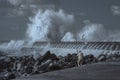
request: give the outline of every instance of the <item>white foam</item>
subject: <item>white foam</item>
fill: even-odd
[[[11,40],[11,41],[6,43],[2,43],[0,46],[0,48],[5,49],[20,49],[22,46],[23,48],[24,42],[23,40],[19,40],[15,41],[16,40]]]
[[[31,23],[29,24],[28,25],[27,31],[26,34],[28,39],[29,37],[29,40],[34,42],[35,41],[45,41],[52,40],[52,41],[56,39],[61,40],[61,36],[63,37],[66,32],[64,31],[65,27],[70,27],[68,26],[72,25],[74,20],[73,15],[67,14],[62,10],[61,9],[57,11],[51,9],[47,9],[44,11],[40,10],[36,13],[34,17],[30,17],[29,19]]]
[[[73,34],[71,32],[67,32],[64,37],[63,37],[61,41],[67,42],[68,40],[68,42],[71,41],[71,42],[76,41]]]

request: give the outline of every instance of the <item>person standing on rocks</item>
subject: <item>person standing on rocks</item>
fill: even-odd
[[[82,52],[80,51],[78,52],[77,53],[78,58],[77,62],[77,66],[81,66],[82,65],[84,60],[84,56]]]

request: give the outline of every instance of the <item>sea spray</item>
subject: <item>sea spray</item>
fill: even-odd
[[[24,43],[24,41],[22,40],[11,40],[10,42],[2,43],[0,46],[0,48],[5,49],[19,49],[23,47]]]
[[[33,48],[32,44],[37,41],[47,41],[49,44],[44,47],[43,51],[49,50],[50,48],[51,47],[49,42],[60,41],[77,41],[75,40],[80,41],[82,40],[82,36],[84,35],[84,41],[101,41],[105,40],[108,36],[106,37],[104,26],[102,24],[98,24],[94,23],[85,24],[85,26],[78,26],[74,25],[74,20],[75,22],[74,16],[73,14],[69,14],[64,11],[61,9],[59,10],[48,9],[44,10],[38,10],[33,17],[30,16],[29,18],[30,22],[27,27],[26,33],[27,39],[26,39],[28,44],[25,45],[25,41],[23,40],[17,40],[19,41],[12,40],[8,43],[6,43],[1,46],[0,47],[7,49],[19,49],[19,51],[22,47],[27,46],[29,49],[32,46]],[[32,53],[36,55],[38,55],[33,51],[35,50],[29,50],[28,53],[28,54]],[[57,55],[58,52],[61,53],[59,50],[55,49],[54,51],[58,51],[56,53]],[[110,39],[112,39],[114,38],[110,36]],[[75,30],[75,27],[77,27],[77,30]],[[24,53],[27,54],[27,52]],[[114,39],[116,39],[115,37]],[[118,34],[119,36],[119,33]],[[39,47],[40,49],[40,46]],[[69,49],[68,50],[69,52]]]
[[[67,30],[69,30],[69,27],[73,26],[74,18],[74,16],[66,13],[61,9],[57,11],[51,9],[47,9],[44,11],[40,10],[36,13],[34,17],[30,17],[29,19],[31,23],[28,24],[28,27],[26,32],[27,36],[28,39],[29,37],[29,40],[33,42],[38,41],[49,41],[47,40],[54,41],[61,41],[62,37],[66,34]]]
[[[63,37],[61,41],[65,42],[69,42],[70,41],[71,42],[76,41],[73,34],[71,32],[67,32],[64,37]]]
[[[104,40],[106,35],[105,32],[104,26],[101,24],[89,24],[85,26],[80,30],[80,31],[78,35],[79,40],[81,40],[81,39],[83,36],[84,34],[84,40],[87,41],[103,41]]]
[[[0,51],[2,51],[6,53],[8,55],[13,55],[16,56],[14,55],[18,56],[19,54],[19,56],[23,55],[21,52],[21,50],[25,43],[25,41],[21,40],[10,40],[12,41],[1,43],[0,46]]]

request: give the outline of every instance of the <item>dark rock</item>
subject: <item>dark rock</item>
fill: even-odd
[[[49,64],[48,69],[50,71],[62,69],[64,67],[62,65],[56,62],[53,62]]]
[[[69,55],[65,56],[65,61],[68,62],[72,62],[72,55],[71,54],[67,54]]]
[[[78,62],[77,61],[77,57],[78,58],[77,54],[72,54],[72,60],[70,60],[74,63]]]
[[[94,57],[93,63],[97,63],[98,61],[96,57]]]
[[[26,66],[22,66],[19,71],[21,75],[25,73],[26,73],[25,69],[26,71]]]
[[[47,51],[43,56],[42,61],[48,60],[49,59],[51,54],[50,51]]]
[[[44,54],[46,55],[43,55],[42,61],[45,61],[49,59],[57,61],[60,59],[54,54],[51,54],[50,51],[48,51]]]
[[[10,67],[10,63],[9,62],[1,61],[0,62],[0,71],[1,73],[4,69],[8,69]]]
[[[17,78],[16,77],[14,73],[9,73],[5,74],[5,76],[8,80],[13,79]]]
[[[88,55],[87,56],[86,54],[85,59],[94,58],[94,55],[90,54]]]
[[[17,76],[13,72],[17,73],[18,76],[24,75],[25,76],[31,75],[38,74],[49,71],[57,70],[67,68],[75,67],[77,64],[78,57],[77,54],[73,53],[75,54],[69,54],[66,56],[58,56],[60,57],[56,56],[53,52],[52,55],[50,51],[47,51],[44,55],[39,57],[36,60],[32,57],[34,56],[28,56],[16,57],[12,57],[4,56],[0,57],[0,73],[6,72],[8,73],[4,76],[8,79],[13,79]],[[116,54],[112,54],[108,55],[100,54],[97,58],[93,55],[91,54],[84,56],[84,59],[83,64],[94,63],[99,61],[100,62],[108,60],[106,59],[110,59],[112,60],[120,57],[120,56],[117,52]],[[0,77],[0,80],[3,80],[4,78],[5,77]]]
[[[49,58],[50,59],[57,61],[59,61],[59,59],[55,54],[51,54]]]
[[[66,62],[62,59],[61,59],[57,62],[64,68],[68,66],[67,63],[68,62]]]
[[[88,56],[87,54],[84,58],[83,64],[92,63],[96,60],[95,59],[94,55],[90,54]]]
[[[38,58],[35,63],[34,65],[37,66],[41,65],[42,61],[42,58]]]
[[[33,66],[26,66],[25,71],[25,73],[29,74],[33,72]]]
[[[107,52],[106,57],[107,61],[115,60],[120,58],[119,52],[115,52],[114,54],[110,53],[109,52],[109,56]]]
[[[99,59],[97,60],[101,62],[106,61],[106,55],[102,54],[100,54],[97,59]]]
[[[51,62],[52,64],[52,60],[48,60],[46,61],[41,63],[40,67],[39,65],[38,71],[44,71],[44,72],[48,71],[48,67]]]
[[[116,59],[120,56],[116,53],[111,55],[112,57],[112,58]]]
[[[0,76],[0,80],[7,80],[7,78],[3,76]]]
[[[76,65],[76,63],[72,62],[68,62],[66,67],[64,68],[69,68],[77,66]]]
[[[40,74],[40,72],[39,71],[36,71],[32,72],[32,75]]]

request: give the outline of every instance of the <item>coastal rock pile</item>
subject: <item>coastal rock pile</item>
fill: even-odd
[[[17,57],[18,56],[6,56],[1,55],[0,58],[0,80],[6,80],[15,79],[17,77],[24,76],[28,76],[38,74],[44,73],[50,71],[58,70],[62,69],[69,68],[77,66],[77,55],[76,53],[72,54],[69,54],[65,56],[57,56],[53,53],[52,53],[49,51],[48,51],[43,55],[39,55],[37,59],[36,58],[35,60],[33,55]],[[120,58],[120,54],[118,53],[114,53],[116,54],[101,54],[97,57],[96,57],[92,54],[91,54],[84,56],[84,59],[83,64],[88,64],[100,62],[106,61],[115,60]]]

